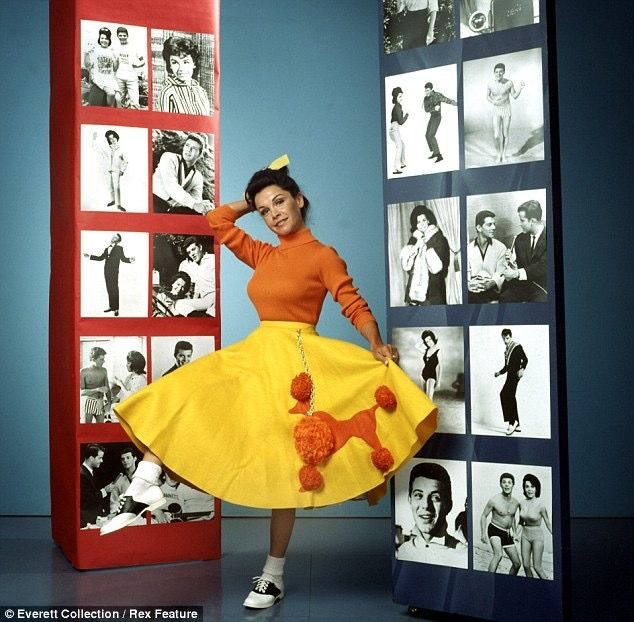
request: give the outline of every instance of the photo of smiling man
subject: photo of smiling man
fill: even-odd
[[[459,512],[464,506],[461,500],[466,499],[466,466],[463,462],[443,460],[414,460],[410,463],[411,469],[404,468],[396,475],[395,521],[395,530],[397,537],[395,556],[397,560],[467,568],[467,543],[462,531],[455,526],[460,524]],[[454,497],[457,501],[454,510]]]

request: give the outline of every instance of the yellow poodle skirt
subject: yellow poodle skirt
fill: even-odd
[[[200,358],[161,378],[122,402],[115,410],[121,424],[140,450],[150,449],[174,475],[209,494],[233,503],[258,508],[309,508],[334,504],[368,493],[368,501],[373,504],[385,493],[387,481],[401,465],[413,456],[436,429],[436,407],[396,364],[385,365],[375,360],[370,352],[352,344],[319,336],[312,325],[294,322],[265,321],[243,341]],[[298,330],[314,389],[314,410],[328,412],[335,420],[348,420],[358,412],[376,406],[374,392],[384,384],[396,395],[397,405],[390,411],[375,407],[376,433],[381,443],[393,456],[394,464],[384,473],[375,467],[371,459],[372,449],[362,438],[353,435],[335,452],[316,466],[324,480],[318,490],[305,491],[300,484],[299,473],[304,464],[294,445],[294,427],[306,415],[289,413],[298,403],[290,391],[292,379],[305,370],[298,343]]]

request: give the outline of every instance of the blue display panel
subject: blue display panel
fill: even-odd
[[[392,341],[400,350],[402,367],[439,406],[439,431],[393,481],[394,548],[393,591],[396,602],[423,609],[496,620],[567,619],[568,505],[561,232],[553,10],[546,0],[382,0],[380,30],[384,189],[389,332]]]

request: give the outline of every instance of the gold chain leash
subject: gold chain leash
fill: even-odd
[[[307,416],[312,416],[314,411],[315,395],[315,389],[313,379],[311,374],[309,368],[304,349],[303,344],[301,333],[301,329],[297,329],[297,342],[304,370],[310,379],[311,385],[309,407],[307,414]]]

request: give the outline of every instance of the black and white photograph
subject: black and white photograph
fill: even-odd
[[[151,341],[152,359],[152,380],[156,380],[171,373],[181,367],[200,357],[215,351],[215,340],[213,336],[193,336],[177,337],[165,336],[167,337],[152,337]]]
[[[456,35],[454,19],[454,0],[383,0],[383,15],[384,49],[387,54],[409,49],[434,45],[455,39]]]
[[[473,569],[481,571],[540,579],[552,580],[554,574],[552,520],[552,469],[546,466],[473,462],[472,466],[473,530]]]
[[[464,568],[468,568],[468,543],[471,539],[468,528],[467,470],[465,461],[426,459],[413,459],[399,470],[395,477],[394,519],[395,525],[395,556],[397,560]]]
[[[144,128],[127,127],[106,125],[85,125],[81,125],[81,170],[80,179],[81,193],[80,210],[85,211],[128,212],[142,213],[148,211],[148,130]]]
[[[531,25],[539,22],[539,0],[460,0],[460,37],[464,38],[503,31],[512,28]]]
[[[459,143],[458,122],[457,65],[447,65],[438,67],[389,76],[385,77],[386,119],[386,174],[388,179],[458,170],[459,166]]]
[[[147,297],[149,261],[148,254],[149,237],[147,233],[137,232],[93,231],[81,231],[81,317],[148,317],[148,301]]]
[[[81,20],[81,103],[85,106],[99,106],[148,110],[148,76],[147,29],[143,27],[116,23]]]
[[[159,213],[201,215],[205,210],[213,207],[215,195],[215,163],[213,135],[193,132],[153,129],[152,134],[152,177],[153,211]]]
[[[544,98],[542,70],[542,48],[536,48],[469,61],[463,63],[464,128],[465,168],[475,168],[544,160]]]
[[[215,259],[213,237],[166,233],[153,235],[152,310],[153,317],[214,317],[216,306],[216,288]]]
[[[127,488],[142,456],[138,450],[130,443],[88,443],[80,445],[80,529],[96,529],[101,527],[108,519],[116,514],[120,496]],[[132,525],[141,525],[146,524],[146,518],[140,517]]]
[[[152,110],[161,112],[208,116],[212,114],[214,109],[214,83],[215,43],[213,34],[192,33],[160,29],[152,29],[151,34],[152,62],[152,83],[153,95]]]
[[[471,326],[469,330],[470,354],[471,426],[472,434],[502,436],[517,438],[551,438],[550,399],[550,370],[549,325],[496,325],[492,326]]]
[[[82,444],[80,450],[81,459],[80,476],[80,529],[98,529],[108,520],[116,515],[122,497],[128,489],[138,465],[143,456],[135,446],[128,443],[92,443]],[[163,524],[207,520],[214,518],[214,497],[193,488],[172,478],[163,471],[160,476],[160,486],[166,501],[160,508],[153,509],[150,516],[140,516],[128,526],[144,526],[150,524]]]
[[[86,336],[80,338],[79,356],[80,360],[80,423],[118,423],[113,407],[140,389],[147,385],[147,349],[146,338],[142,336]]]
[[[165,505],[152,511],[151,524],[163,524],[201,521],[213,519],[215,514],[214,497],[190,486],[171,477],[164,471],[161,476],[161,483],[160,487],[165,499]]]
[[[389,204],[387,209],[390,300],[391,307],[408,306],[458,304],[462,303],[459,197],[452,197],[394,204]]]
[[[548,298],[548,261],[546,211],[546,189],[540,189],[467,196],[467,232],[468,238],[467,259],[468,263],[467,276],[468,302],[476,304],[498,303],[546,302]]]
[[[438,407],[437,432],[444,433],[464,434],[466,430],[465,413],[464,362],[464,339],[462,325],[448,327],[401,327],[392,329],[392,344],[397,347],[399,354],[399,365],[403,370],[428,396]]]

